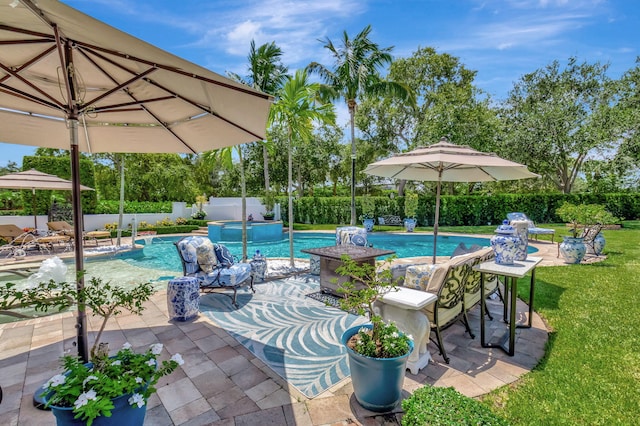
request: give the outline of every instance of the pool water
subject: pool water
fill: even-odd
[[[182,237],[154,237],[153,239],[137,240],[137,244],[144,244],[143,255],[129,258],[125,257],[121,259],[132,265],[150,269],[182,271],[182,267],[174,243]],[[368,241],[374,247],[394,250],[397,257],[433,256],[433,236],[429,234],[374,234],[367,235]],[[318,233],[296,232],[294,236],[294,258],[309,258],[309,254],[300,252],[304,249],[335,245],[335,233]],[[437,256],[450,256],[459,244],[463,243],[468,247],[474,244],[488,246],[491,241],[487,238],[482,238],[458,236],[438,236],[437,251]],[[247,252],[251,258],[257,249],[260,253],[268,258],[289,258],[289,243],[288,238],[277,242],[249,242]],[[240,257],[242,253],[242,242],[225,242],[224,245],[228,247],[233,254]]]

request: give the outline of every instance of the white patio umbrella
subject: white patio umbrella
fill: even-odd
[[[370,175],[399,179],[422,181],[437,181],[434,227],[433,262],[436,263],[436,245],[438,229],[441,186],[441,182],[476,182],[514,180],[540,176],[529,171],[526,166],[499,157],[495,154],[480,152],[467,146],[457,145],[448,142],[447,138],[443,138],[437,143],[429,146],[420,148],[369,164],[364,172]]]
[[[26,171],[18,172],[0,176],[0,188],[11,189],[32,190],[32,197],[34,220],[34,228],[38,229],[37,222],[35,190],[72,190],[72,182],[53,175],[44,173],[34,169],[31,169]],[[81,190],[93,190],[93,189],[83,185],[79,185]]]
[[[0,122],[0,141],[11,143],[70,150],[72,166],[74,229],[76,235],[81,235],[83,226],[80,201],[79,170],[79,152],[195,153],[264,139],[269,108],[272,97],[226,78],[162,50],[80,12],[56,0],[15,0],[0,3]],[[81,357],[87,359],[86,317],[83,309],[78,309],[78,350]],[[83,269],[82,245],[76,243],[75,260],[77,272]],[[78,277],[77,283],[79,290],[84,286],[83,277]]]

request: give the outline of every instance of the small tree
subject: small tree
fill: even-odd
[[[368,316],[372,323],[372,329],[363,328],[351,338],[348,344],[351,349],[362,355],[377,358],[393,358],[407,354],[410,350],[410,337],[400,332],[394,323],[385,323],[381,317],[375,314],[374,306],[376,301],[389,292],[397,290],[397,285],[400,277],[394,279],[390,266],[394,258],[393,256],[376,265],[357,262],[344,254],[341,258],[342,265],[335,269],[337,273],[348,277],[349,280],[341,284],[337,291],[345,296],[340,301],[341,308],[345,310]]]
[[[416,217],[418,206],[418,195],[415,193],[407,193],[405,197],[404,210],[405,216],[406,218],[415,219]]]
[[[556,214],[563,220],[569,223],[573,239],[578,237],[579,229],[584,228],[583,235],[587,235],[591,230],[600,230],[604,225],[617,223],[620,219],[616,217],[606,210],[604,206],[599,204],[584,204],[576,205],[565,201],[556,211]]]

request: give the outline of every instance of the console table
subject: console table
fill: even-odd
[[[517,261],[510,265],[506,265],[496,264],[495,261],[490,261],[474,266],[474,269],[481,273],[481,300],[484,301],[485,297],[485,285],[484,287],[485,274],[493,274],[505,277],[504,314],[503,312],[504,321],[509,323],[509,328],[499,343],[489,343],[485,341],[485,304],[480,302],[481,310],[481,347],[498,347],[505,351],[508,355],[513,356],[515,353],[515,332],[516,328],[531,328],[532,324],[535,280],[535,268],[542,261],[542,257],[528,256],[525,261]],[[525,276],[531,271],[529,310],[527,323],[521,324],[516,324],[516,313],[517,287],[518,279]],[[509,318],[507,322],[507,310],[509,310]]]
[[[320,287],[322,291],[334,294],[340,296],[337,290],[342,283],[349,281],[348,277],[342,276],[336,272],[336,268],[342,265],[341,256],[347,255],[356,262],[361,263],[368,263],[375,266],[375,258],[381,256],[389,255],[395,253],[395,251],[362,246],[348,245],[335,245],[325,247],[306,249],[301,250],[302,252],[318,256],[320,259]]]

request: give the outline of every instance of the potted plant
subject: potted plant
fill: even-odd
[[[404,225],[407,232],[413,232],[415,228],[417,222],[416,217],[418,206],[418,195],[415,193],[408,193],[405,195],[404,206],[404,212],[405,214]]]
[[[349,278],[339,286],[337,291],[344,296],[340,301],[341,308],[347,311],[356,312],[360,315],[366,315],[372,323],[362,326],[351,327],[344,332],[340,340],[347,350],[354,394],[358,402],[366,409],[377,412],[391,411],[400,402],[402,389],[408,357],[413,349],[413,342],[411,337],[399,331],[395,324],[385,322],[374,310],[376,301],[385,294],[396,289],[399,278],[394,279],[390,268],[379,268],[383,265],[356,262],[346,255],[342,257],[342,265],[335,269],[337,273]],[[389,258],[385,262],[390,264],[393,258]]]
[[[191,215],[192,218],[198,220],[202,220],[206,217],[207,213],[203,210],[203,206],[207,199],[205,194],[201,195],[196,196],[196,203],[198,210]]]
[[[372,232],[375,223],[374,216],[374,204],[371,198],[367,196],[361,197],[361,203],[362,213],[359,218],[363,224],[367,232]]]
[[[143,305],[154,292],[152,283],[143,283],[129,289],[106,282],[98,278],[91,278],[90,282],[78,291],[74,283],[43,282],[32,288],[20,289],[11,282],[0,288],[0,307],[10,308],[14,306],[32,306],[37,310],[46,311],[53,308],[61,310],[79,302],[103,320],[90,353],[90,363],[85,363],[77,357],[67,355],[62,358],[63,372],[54,376],[43,385],[41,397],[46,406],[51,408],[59,425],[88,424],[143,425],[148,397],[156,390],[154,386],[161,377],[174,371],[183,361],[180,354],[173,355],[170,360],[157,361],[163,349],[161,344],[152,345],[142,353],[136,353],[128,343],[114,355],[110,356],[108,345],[99,341],[109,319],[125,310],[139,316],[144,309]]]
[[[266,212],[262,213],[264,220],[273,220],[275,215],[274,211],[275,203],[275,196],[273,191],[267,190],[261,200],[265,207]]]
[[[619,219],[606,210],[604,206],[599,204],[581,204],[577,205],[565,201],[556,211],[556,214],[563,220],[567,222],[570,228],[571,236],[564,236],[563,241],[560,245],[560,252],[567,263],[580,263],[589,248],[592,253],[599,256],[605,244],[604,237],[599,233],[605,225],[616,223]],[[588,244],[585,244],[585,239]]]

